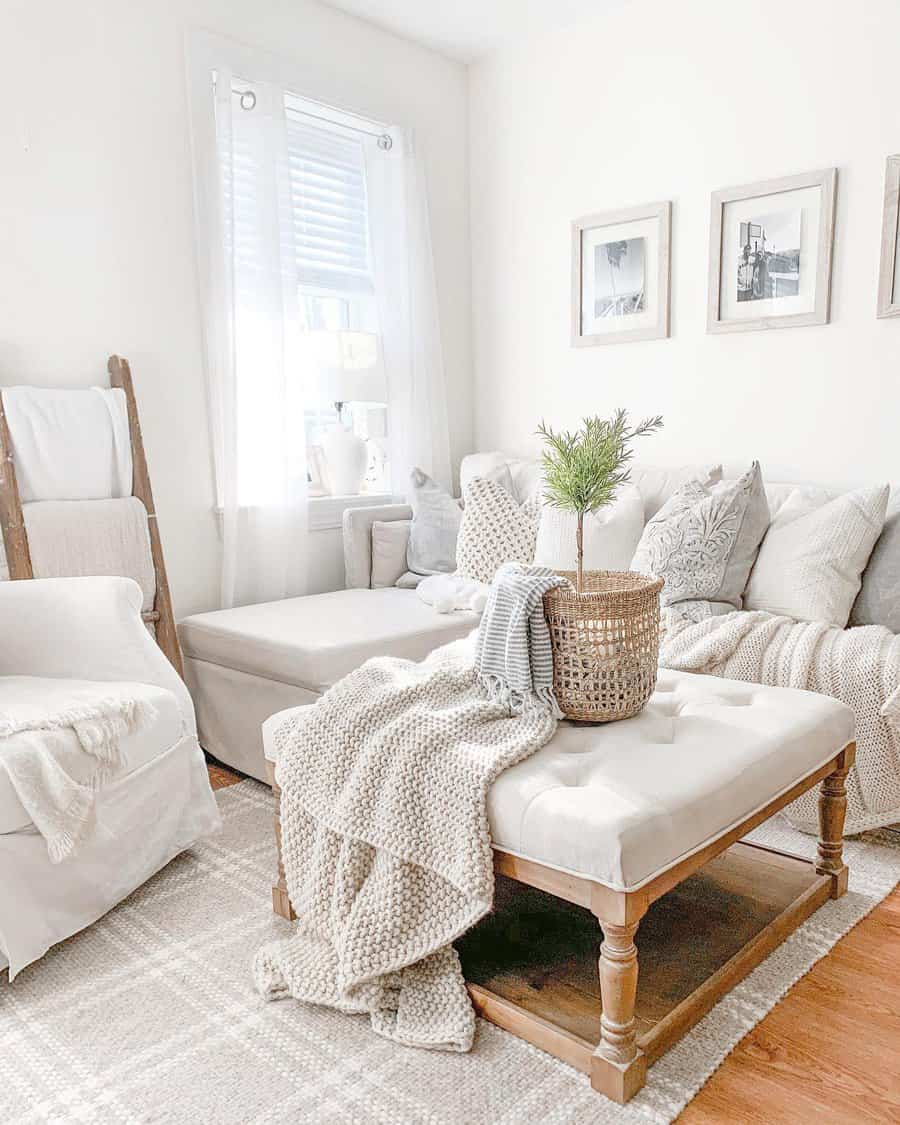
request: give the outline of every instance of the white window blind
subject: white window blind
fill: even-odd
[[[321,290],[372,293],[364,161],[361,140],[337,125],[319,125],[288,99],[286,107],[290,194],[298,277],[301,285]]]

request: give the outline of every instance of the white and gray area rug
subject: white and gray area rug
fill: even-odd
[[[900,847],[888,837],[847,843],[852,889],[841,901],[827,903],[651,1070],[647,1087],[626,1107],[616,1106],[591,1091],[586,1078],[555,1059],[480,1020],[474,1051],[464,1056],[401,1048],[372,1034],[368,1019],[286,1001],[266,1004],[252,989],[250,959],[262,941],[289,932],[289,925],[271,914],[270,889],[274,863],[271,796],[263,786],[247,781],[217,793],[224,816],[223,832],[181,857],[93,927],[56,949],[10,984],[0,977],[0,1121],[5,1124],[136,1123],[207,1125],[300,1122],[334,1125],[518,1125],[525,1120],[557,1125],[672,1122],[738,1041],[835,942],[890,892],[900,876]],[[790,851],[810,853],[815,843],[777,820],[757,831],[753,837]]]

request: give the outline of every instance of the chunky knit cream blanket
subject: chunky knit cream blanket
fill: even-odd
[[[669,669],[708,674],[769,685],[806,689],[835,697],[850,706],[856,715],[857,761],[847,780],[848,806],[845,832],[852,833],[900,821],[900,637],[876,625],[845,630],[816,622],[802,622],[761,612],[736,612],[695,623],[668,611],[659,663]],[[817,832],[817,795],[813,789],[786,808],[789,821],[804,831]]]
[[[489,910],[493,900],[493,866],[486,811],[486,791],[501,771],[546,744],[556,728],[555,709],[533,698],[520,708],[481,687],[476,670],[475,635],[434,651],[423,663],[376,657],[337,683],[314,706],[297,710],[276,732],[279,784],[282,790],[282,847],[288,891],[299,921],[292,937],[262,946],[253,965],[257,986],[270,1000],[288,996],[353,1012],[368,1012],[376,1032],[406,1045],[460,1051],[471,1048],[475,1023],[456,952],[450,944]]]

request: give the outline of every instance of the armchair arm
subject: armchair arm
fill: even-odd
[[[193,706],[185,686],[144,626],[141,616],[142,594],[135,580],[118,577],[69,577],[1,582],[0,591],[0,675],[20,675],[153,684],[171,691],[177,698],[189,731],[196,733]]]
[[[369,588],[371,584],[372,562],[372,525],[375,521],[388,522],[399,520],[408,520],[412,518],[412,509],[403,503],[386,505],[345,509],[343,516],[343,537],[345,568],[345,588]]]

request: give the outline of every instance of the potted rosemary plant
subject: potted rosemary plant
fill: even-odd
[[[630,479],[628,464],[633,455],[631,444],[635,438],[647,435],[663,427],[662,416],[648,418],[631,428],[626,410],[618,409],[608,420],[597,416],[584,418],[581,429],[575,432],[556,432],[542,421],[537,432],[545,444],[542,460],[546,504],[575,514],[577,518],[576,543],[577,570],[576,589],[580,595],[583,591],[583,528],[585,515],[607,506],[615,499],[619,487]]]
[[[624,410],[617,411],[609,419],[585,418],[579,431],[558,433],[542,422],[538,432],[543,440],[544,503],[576,514],[576,573],[564,573],[571,583],[554,588],[543,597],[553,656],[553,688],[558,705],[569,720],[603,722],[626,718],[640,711],[656,686],[659,639],[659,595],[662,579],[630,572],[584,571],[583,536],[585,516],[613,502],[619,487],[629,480],[633,440],[660,429],[662,418],[651,417],[632,427]]]

